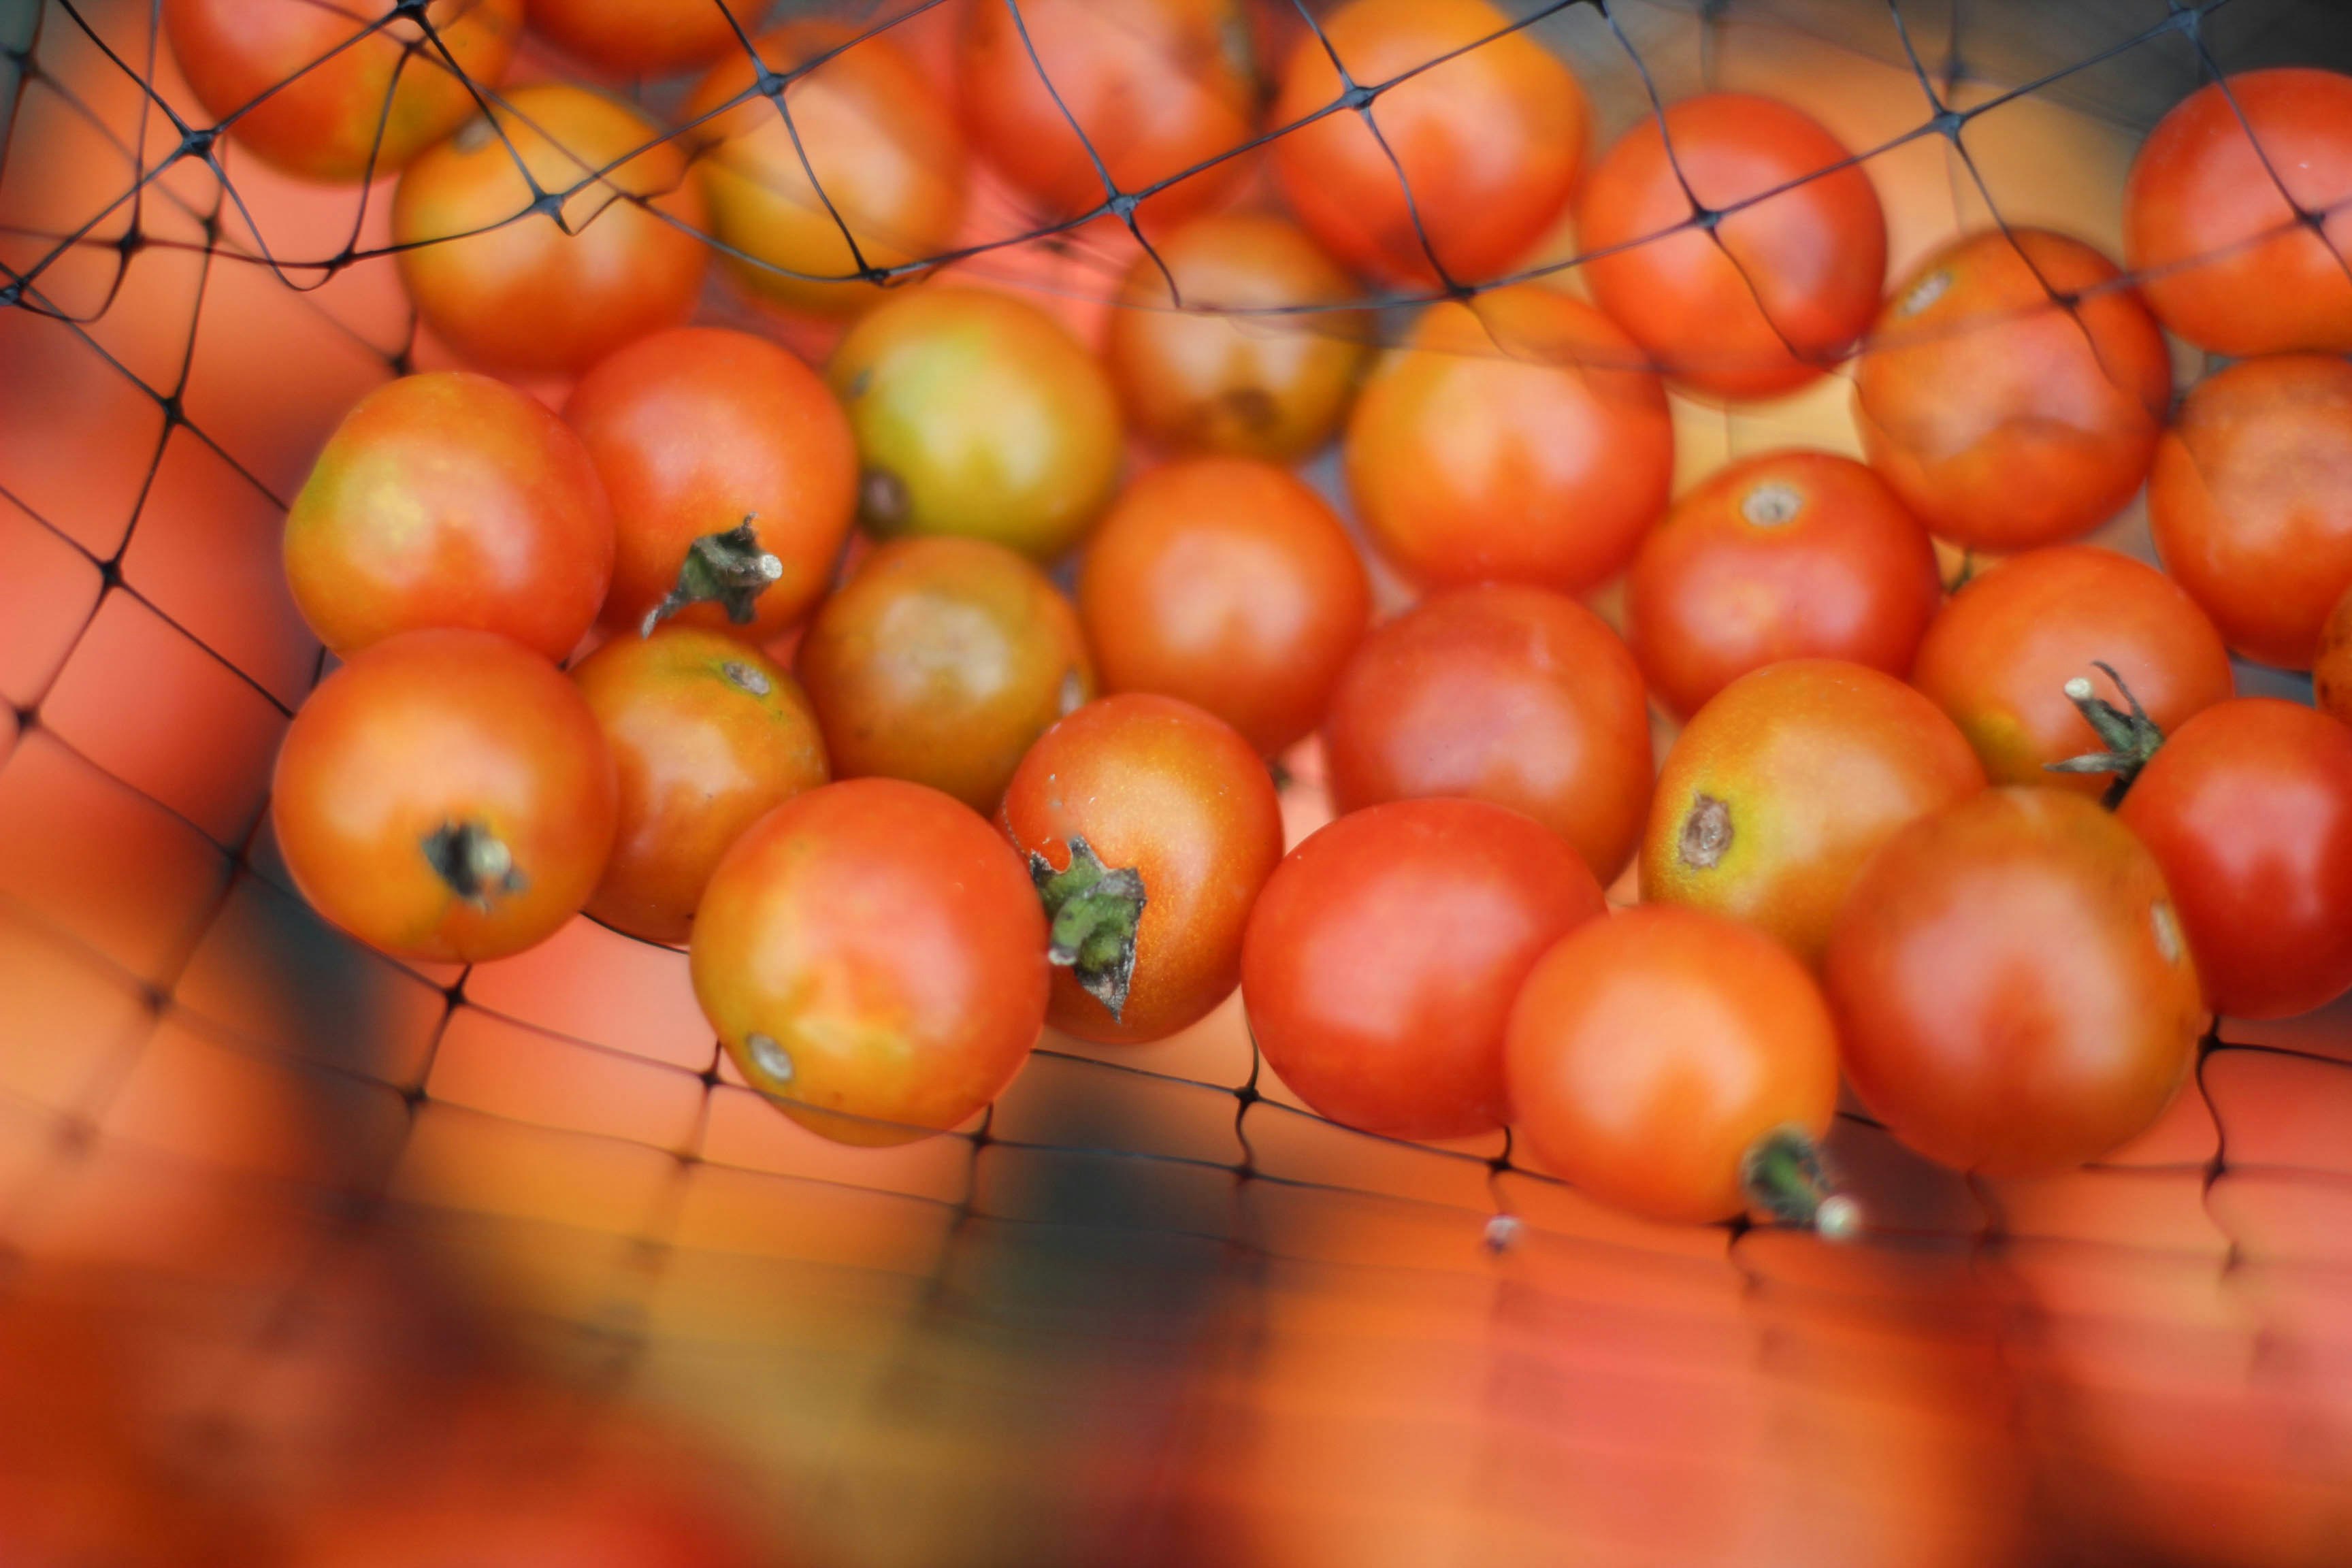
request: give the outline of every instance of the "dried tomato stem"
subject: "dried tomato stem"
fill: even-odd
[[[747,515],[737,528],[699,537],[688,546],[671,593],[644,616],[639,632],[647,637],[662,621],[696,604],[708,602],[719,604],[733,625],[748,625],[754,619],[758,596],[783,575],[781,559],[761,548],[753,527],[754,515]]]

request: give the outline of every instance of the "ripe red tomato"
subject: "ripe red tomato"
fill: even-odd
[[[1045,1017],[1049,990],[1045,920],[1026,868],[994,827],[939,792],[895,779],[860,779],[822,786],[778,805],[737,840],[710,879],[694,928],[690,967],[696,994],[721,1042],[752,1085],[804,1126],[844,1143],[893,1144],[953,1127],[993,1100],[1026,1059]]]
[[[488,377],[463,372],[436,372],[404,377],[376,388],[352,407],[327,442],[289,513],[282,548],[288,582],[306,622],[327,647],[346,656],[395,633],[428,626],[465,626],[499,632],[557,661],[568,657],[593,621],[612,574],[615,535],[609,504],[590,458],[570,428],[535,400]]]
[[[2289,668],[2311,668],[2330,611],[2352,584],[2352,365],[2330,356],[2290,355],[2239,363],[2206,378],[2189,392],[2158,449],[2148,498],[2154,542],[2168,570],[2209,613],[2232,647],[2252,658]]]
[[[1937,706],[1903,683],[1876,670],[1839,661],[1805,659],[1768,666],[1731,683],[1696,715],[1670,749],[1658,780],[1639,859],[1643,900],[1684,904],[1746,921],[1779,939],[1809,963],[1818,960],[1849,889],[1872,854],[1907,824],[1982,790],[1985,773],[1965,738]]]
[[[1854,407],[1868,458],[1934,534],[1964,546],[2003,552],[2056,542],[2088,532],[2125,506],[2146,476],[2170,398],[2170,363],[2161,333],[2134,289],[2119,283],[2115,265],[2090,246],[2045,230],[2013,229],[1967,236],[1921,264],[1890,298],[1858,363]]]
[[[1846,1075],[1862,1101],[1906,1145],[1955,1168],[2000,1176],[2053,1173],[2101,1157],[2152,1125],[2188,1077],[2204,1018],[2195,966],[2158,863],[2122,824],[2081,795],[2046,789],[1998,788],[1917,821],[1893,838],[1858,878],[1827,948],[1824,984],[1839,1024]]]
[[[1084,555],[1077,584],[1077,610],[1107,690],[1159,692],[1192,702],[1236,727],[1263,755],[1275,756],[1309,733],[1321,720],[1333,685],[1370,621],[1370,594],[1364,568],[1342,524],[1318,494],[1286,470],[1244,458],[1207,458],[1166,465],[1135,479],[1108,514]]]
[[[2313,669],[2315,698],[2319,708],[2352,726],[2352,589],[2347,589],[2323,630],[2320,650]]]
[[[1676,501],[1663,522],[1644,536],[1630,574],[1626,606],[1628,639],[1652,687],[1666,708],[1685,719],[1734,679],[1767,664],[1794,658],[1837,658],[1904,677],[1943,595],[1938,566],[1928,534],[1874,472],[1858,462],[1827,453],[1790,450],[1735,462]]]
[[[673,612],[678,623],[731,631],[747,641],[767,643],[802,619],[825,592],[842,552],[856,505],[856,453],[846,416],[821,378],[789,352],[748,333],[719,328],[684,328],[643,338],[602,361],[576,384],[562,411],[593,460],[614,506],[617,547],[604,618],[615,628],[635,631],[675,594],[690,599]],[[690,554],[696,582],[680,582]]]
[[[1137,693],[1109,697],[1082,707],[1045,732],[1016,770],[1000,811],[1000,824],[1039,886],[1051,928],[1055,978],[1049,1019],[1057,1028],[1098,1042],[1139,1044],[1160,1039],[1199,1020],[1225,998],[1238,982],[1243,931],[1255,899],[1284,853],[1280,804],[1265,763],[1241,735],[1213,716],[1172,698]]]
[[[1560,59],[1486,0],[1353,0],[1322,17],[1319,36],[1301,38],[1287,62],[1271,119],[1275,126],[1293,125],[1340,100],[1344,88],[1331,62],[1335,52],[1358,87],[1381,89],[1370,106],[1377,138],[1360,113],[1344,107],[1282,134],[1272,144],[1272,165],[1283,195],[1318,241],[1351,268],[1395,283],[1427,287],[1440,282],[1431,254],[1454,283],[1489,282],[1529,248],[1564,209],[1580,168],[1589,132],[1587,100],[1577,79]]]
[[[2352,728],[2295,702],[2245,698],[2211,706],[2170,734],[2130,787],[2116,813],[2154,855],[2175,900],[2209,1004],[2221,1014],[2251,1018],[2282,1017],[2318,1008],[2352,988]]]
[[[1597,303],[1656,358],[1664,374],[1699,390],[1735,399],[1771,395],[1801,387],[1848,355],[1877,311],[1885,279],[1887,230],[1870,176],[1839,141],[1811,117],[1776,100],[1743,93],[1713,91],[1677,102],[1633,127],[1595,164],[1578,198],[1579,247],[1592,257],[1582,268]],[[1695,222],[1694,204],[1720,216],[1708,227]]]
[[[530,28],[578,57],[607,71],[625,77],[658,77],[705,65],[739,43],[730,11],[741,19],[756,18],[758,6],[733,7],[715,0],[527,0]]]
[[[297,887],[321,915],[352,934],[394,955],[433,962],[480,962],[516,953],[543,940],[580,910],[600,879],[614,836],[618,800],[614,766],[593,714],[571,682],[537,654],[488,631],[431,628],[391,637],[357,655],[314,689],[288,730],[273,773],[272,816],[280,848]]]
[[[1604,885],[1625,868],[1640,837],[1654,778],[1653,749],[1642,673],[1628,649],[1599,616],[1567,596],[1517,585],[1489,584],[1439,595],[1372,632],[1349,661],[1333,693],[1323,730],[1331,795],[1342,813],[1403,798],[1445,795],[1483,799],[1523,813],[1559,836]]]
[[[1348,486],[1374,543],[1406,574],[1432,587],[1500,578],[1580,593],[1619,573],[1667,504],[1673,465],[1673,431],[1662,383],[1643,365],[1643,353],[1600,311],[1556,290],[1529,284],[1429,309],[1405,347],[1385,353],[1361,393],[1348,426],[1343,453]]]
[[[2314,68],[2287,68],[2242,72],[2199,89],[2171,110],[2144,142],[2125,186],[2125,244],[2128,266],[2144,274],[2147,300],[2168,327],[2209,351],[2238,358],[2299,350],[2352,352],[2352,284],[2343,259],[2352,246],[2352,77]],[[2315,228],[2298,220],[2305,213],[2318,216]]]

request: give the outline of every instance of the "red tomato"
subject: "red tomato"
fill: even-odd
[[[582,58],[614,75],[656,78],[706,64],[739,43],[733,21],[757,17],[760,7],[722,5],[719,0],[528,0],[528,17],[532,29]]]
[[[2352,726],[2352,589],[2347,589],[2324,628],[2319,654],[2313,668],[2315,699],[2319,708]]]
[[[1933,542],[1882,479],[1862,464],[1827,453],[1783,450],[1732,464],[1675,502],[1663,523],[1644,536],[1630,574],[1626,606],[1628,638],[1653,689],[1669,710],[1686,718],[1734,679],[1769,663],[1798,658],[1837,658],[1903,677],[1943,595]]]
[[[709,880],[694,929],[690,968],[697,995],[718,1037],[752,1085],[804,1126],[842,1142],[895,1144],[957,1125],[995,1098],[1026,1059],[1045,1017],[1049,990],[1045,920],[1024,865],[986,820],[939,792],[897,780],[866,779],[824,785],[778,805],[738,839]]]
[[[1876,313],[1885,279],[1885,221],[1869,175],[1838,140],[1808,115],[1774,99],[1716,91],[1675,103],[1634,126],[1596,163],[1578,199],[1578,239],[1589,259],[1582,268],[1597,302],[1656,358],[1664,374],[1704,392],[1736,398],[1772,395],[1801,387],[1848,355]],[[1694,205],[1720,217],[1704,226]]]
[[[1952,1167],[2000,1176],[2053,1173],[2101,1157],[2151,1126],[2187,1079],[2204,1019],[2194,963],[2157,861],[2114,816],[2078,795],[2048,789],[1997,788],[1922,819],[1895,837],[1857,879],[1830,942],[1823,969],[1850,1082],[1864,1104],[1906,1144]]]
[[[487,631],[441,629],[409,632],[372,646],[319,685],[289,727],[274,772],[271,815],[281,850],[296,885],[321,916],[391,954],[426,961],[476,963],[509,955],[537,944],[578,912],[596,886],[614,839],[617,812],[616,771],[593,712],[569,680],[531,651]]]
[[[1406,574],[1433,587],[1500,578],[1580,593],[1618,574],[1667,504],[1673,465],[1673,431],[1662,383],[1643,364],[1643,352],[1598,310],[1553,289],[1530,284],[1429,308],[1405,347],[1384,354],[1360,395],[1349,423],[1343,454],[1348,485],[1374,543]]]
[[[1332,801],[1342,813],[1402,798],[1444,795],[1483,799],[1524,813],[1561,837],[1604,885],[1624,868],[1640,837],[1654,780],[1653,750],[1641,670],[1623,644],[1596,615],[1571,599],[1538,589],[1492,584],[1432,598],[1375,631],[1358,649],[1334,691],[1323,729]]]
[[[1531,966],[1556,940],[1605,909],[1599,883],[1564,842],[1526,816],[1486,802],[1431,798],[1385,804],[1343,816],[1315,833],[1283,860],[1260,894],[1243,941],[1242,987],[1251,1029],[1266,1062],[1291,1089],[1324,1117],[1371,1132],[1412,1139],[1458,1138],[1492,1131],[1507,1118],[1502,1046],[1508,1010]]]
[[[489,378],[461,371],[407,376],[377,388],[356,404],[330,437],[288,514],[283,563],[295,602],[322,644],[346,656],[398,632],[431,626],[464,626],[500,632],[557,661],[568,656],[589,628],[605,595],[614,563],[614,525],[607,499],[588,455],[570,428],[537,401]]]

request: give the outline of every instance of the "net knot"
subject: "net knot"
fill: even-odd
[[[184,158],[207,159],[220,133],[217,126],[186,130],[182,136],[177,155]]]
[[[1376,96],[1376,89],[1355,82],[1349,82],[1338,100],[1340,109],[1360,111],[1369,108]]]

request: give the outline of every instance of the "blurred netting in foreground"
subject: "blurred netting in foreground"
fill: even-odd
[[[418,335],[386,254],[388,192],[300,185],[210,140],[143,0],[0,0],[0,73],[9,107],[0,199],[0,1324],[54,1302],[120,1328],[139,1461],[195,1495],[261,1511],[299,1502],[402,1405],[494,1367],[535,1366],[583,1398],[680,1411],[739,1464],[780,1531],[815,1562],[2336,1563],[2352,1552],[2352,1013],[2222,1031],[2174,1112],[2111,1162],[2054,1181],[1970,1183],[1910,1159],[1863,1117],[1843,1118],[1834,1151],[1875,1222],[1867,1244],[1840,1250],[1767,1229],[1661,1229],[1613,1215],[1489,1144],[1429,1149],[1360,1136],[1314,1118],[1259,1070],[1234,1004],[1169,1045],[1118,1054],[1054,1038],[977,1125],[896,1151],[837,1149],[778,1116],[730,1073],[693,1005],[682,956],[579,921],[543,950],[469,971],[405,968],[325,931],[289,892],[264,810],[275,743],[321,667],[278,575],[279,520],[323,435],[368,386],[446,356]],[[1997,220],[2065,228],[2114,251],[2129,152],[2161,111],[2218,69],[2352,62],[2352,29],[2332,1],[2013,0],[1522,0],[1511,12],[1587,83],[1605,141],[1661,100],[1717,86],[1777,93],[1806,107],[1865,157],[1890,217],[1893,276],[1948,234]],[[1083,323],[1137,254],[1118,223],[1038,225],[1007,192],[982,189],[959,269],[1045,291]],[[1676,404],[1682,476],[1791,441],[1853,449],[1842,378],[1749,411]],[[828,8],[935,61],[957,6],[888,1]],[[780,330],[714,276],[703,317]],[[662,114],[684,97],[667,84],[621,84]],[[572,68],[527,47],[509,82]],[[2137,510],[2100,538],[2146,552]],[[1318,816],[1310,779],[1290,800],[1299,828]]]

